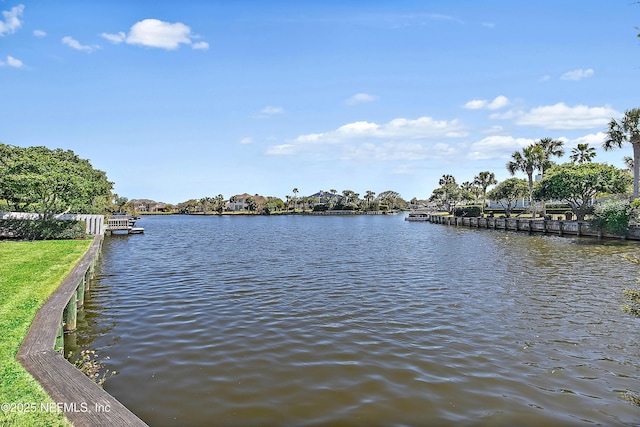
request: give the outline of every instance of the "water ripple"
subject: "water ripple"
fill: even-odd
[[[106,382],[104,387],[152,426],[243,425],[584,425],[636,425],[640,419],[640,410],[621,398],[622,392],[639,389],[637,323],[619,310],[621,290],[634,282],[636,270],[620,259],[621,254],[638,249],[634,242],[595,244],[572,238],[542,237],[405,222],[399,217],[331,217],[233,218],[177,216],[142,218],[145,235],[106,239],[98,277],[85,310],[88,327],[78,341],[109,357],[108,366],[121,372]]]

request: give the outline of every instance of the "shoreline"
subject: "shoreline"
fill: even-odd
[[[55,348],[65,308],[77,291],[85,282],[87,274],[91,275],[95,261],[100,253],[103,235],[96,235],[87,252],[38,311],[16,355],[16,359],[37,381],[56,404],[56,409],[62,410],[67,418],[76,426],[143,426],[147,425],[120,402],[95,383],[71,363],[59,352]]]
[[[565,235],[581,237],[604,238],[626,240],[640,240],[640,227],[630,227],[626,235],[618,235],[607,233],[591,226],[590,221],[566,220],[551,220],[524,218],[486,217],[458,217],[443,215],[434,215],[430,213],[415,213],[405,217],[405,221],[416,222],[426,222],[454,226],[465,226],[471,228],[499,230],[521,232],[526,232],[531,235],[535,233],[564,236]]]

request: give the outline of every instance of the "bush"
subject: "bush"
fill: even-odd
[[[593,210],[593,217],[591,221],[591,225],[601,230],[614,234],[627,234],[629,223],[633,215],[633,209],[627,200],[608,200],[603,203],[594,207]]]
[[[477,206],[466,206],[468,207],[464,207],[456,208],[454,212],[454,216],[459,217],[477,217],[481,216],[481,207]]]
[[[0,235],[11,238],[29,240],[61,240],[85,238],[86,226],[85,221],[67,220],[62,221],[54,220],[35,220],[7,219],[5,220],[0,220]]]

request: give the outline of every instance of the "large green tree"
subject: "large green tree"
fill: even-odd
[[[4,200],[12,211],[37,212],[45,219],[53,218],[55,214],[68,213],[104,213],[111,204],[113,183],[108,180],[105,172],[93,168],[88,160],[82,159],[71,150],[51,149],[41,146],[23,148],[0,143],[0,200]]]
[[[535,197],[539,199],[552,199],[565,202],[570,205],[571,209],[576,216],[578,220],[583,220],[585,216],[590,210],[597,196],[601,194],[618,194],[625,193],[631,183],[631,178],[628,172],[603,163],[591,163],[575,164],[568,163],[551,168],[542,180],[537,183]]]
[[[505,210],[505,216],[510,217],[512,209],[516,207],[518,200],[527,196],[528,194],[528,187],[527,183],[524,179],[516,178],[511,178],[503,181],[486,194],[490,200],[496,200]]]
[[[639,173],[640,165],[640,109],[635,109],[627,110],[620,121],[613,119],[609,122],[609,127],[606,138],[603,144],[604,150],[611,150],[615,148],[620,148],[623,144],[627,142],[631,144],[633,149],[633,177],[634,175],[633,196],[634,199],[639,197],[640,185],[640,177]]]

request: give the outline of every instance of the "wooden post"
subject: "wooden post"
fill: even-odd
[[[533,232],[533,226],[534,220],[530,219],[528,222],[528,233],[530,236]]]
[[[83,278],[85,285],[85,292],[87,292],[90,290],[91,284],[91,279],[89,270],[87,270],[84,275],[84,280]]]
[[[54,350],[59,353],[64,354],[64,337],[63,322],[61,318],[59,324],[57,334],[54,346]]]
[[[577,235],[578,237],[582,236],[582,224],[579,220],[577,223]]]
[[[85,283],[84,276],[83,278],[78,285],[78,287],[76,291],[77,293],[77,306],[78,308],[82,308],[84,304],[85,292]]]
[[[64,332],[70,332],[75,330],[77,325],[77,289],[72,295],[63,312],[64,326]]]
[[[564,221],[560,221],[562,220],[558,221],[559,223],[559,235],[562,236],[563,236],[563,227]]]

